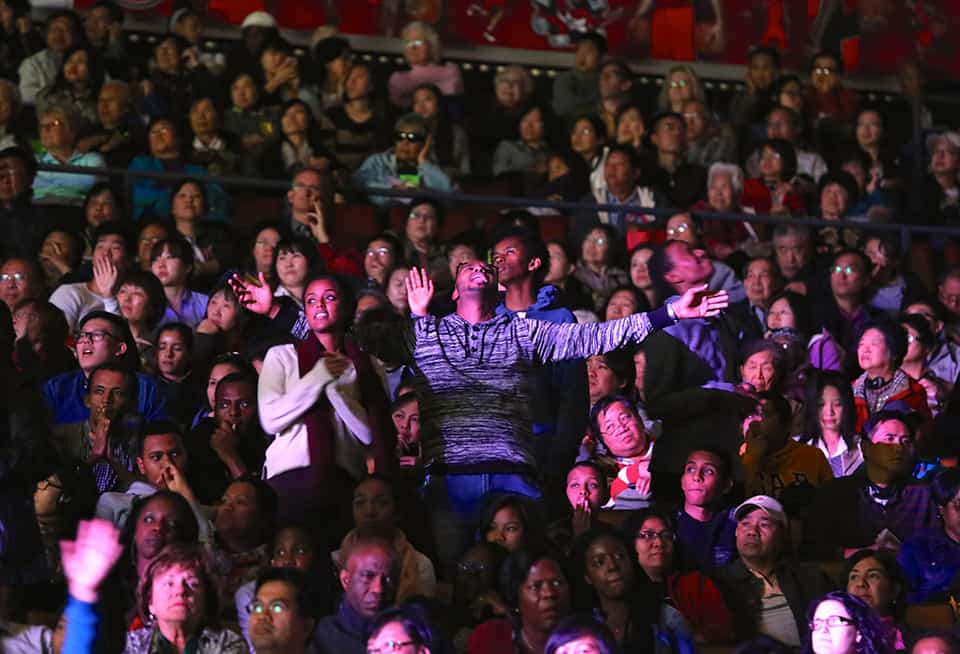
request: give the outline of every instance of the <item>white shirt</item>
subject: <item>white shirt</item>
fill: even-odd
[[[103,297],[89,290],[84,282],[68,284],[60,285],[50,297],[49,301],[60,309],[65,315],[69,329],[71,333],[76,327],[81,318],[92,311],[102,310],[115,314],[119,314],[119,306],[115,297]]]
[[[258,384],[258,403],[260,420],[265,432],[275,435],[275,439],[267,449],[263,473],[264,478],[269,479],[287,471],[308,467],[310,462],[307,428],[302,419],[324,393],[333,407],[336,463],[358,479],[366,474],[366,457],[373,438],[366,409],[361,405],[356,368],[351,364],[338,379],[333,379],[322,358],[306,375],[300,376],[296,346],[289,344],[272,347],[265,356]]]

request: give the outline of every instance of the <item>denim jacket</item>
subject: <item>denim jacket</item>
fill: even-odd
[[[951,582],[960,570],[960,545],[948,537],[942,528],[922,532],[908,539],[903,543],[898,555],[898,562],[904,571],[910,583],[910,589],[907,596],[910,603],[934,602],[946,600],[950,593]]]

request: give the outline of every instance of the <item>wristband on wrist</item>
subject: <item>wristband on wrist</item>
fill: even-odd
[[[665,306],[668,314],[671,319],[675,322],[680,321],[674,309],[672,302],[667,302]]]

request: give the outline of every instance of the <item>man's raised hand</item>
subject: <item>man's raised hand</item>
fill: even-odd
[[[235,274],[228,281],[239,301],[242,306],[254,313],[265,315],[269,314],[273,301],[273,294],[264,275],[261,271],[258,275],[259,279],[258,285]]]
[[[417,316],[423,316],[427,315],[427,310],[434,293],[434,285],[427,272],[421,268],[413,267],[409,272],[406,279],[407,297],[411,312]]]
[[[716,316],[729,305],[728,293],[724,289],[715,293],[710,293],[708,284],[703,285],[689,289],[677,300],[672,305],[673,311],[678,319],[707,318]]]

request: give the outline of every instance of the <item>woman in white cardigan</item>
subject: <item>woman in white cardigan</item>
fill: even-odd
[[[357,344],[346,336],[346,328],[354,312],[354,297],[334,276],[322,275],[311,279],[304,289],[304,311],[310,330],[303,342],[272,347],[265,357],[258,387],[259,414],[264,430],[276,436],[266,452],[264,475],[279,496],[278,523],[299,522],[319,511],[348,524],[350,517],[333,513],[349,505],[349,478],[359,480],[369,472],[387,470],[394,447],[384,380],[371,357],[361,352]]]

